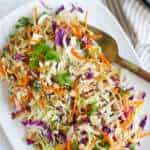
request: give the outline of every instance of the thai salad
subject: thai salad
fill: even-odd
[[[12,119],[19,119],[26,130],[25,140],[29,145],[33,145],[35,149],[40,150],[134,150],[136,145],[140,144],[142,138],[150,135],[150,132],[143,131],[147,121],[147,115],[143,116],[139,122],[135,122],[136,115],[144,103],[145,92],[137,92],[134,87],[126,87],[122,85],[123,79],[120,68],[113,65],[107,60],[103,53],[104,50],[96,42],[97,39],[103,38],[103,35],[97,35],[88,29],[87,22],[88,13],[80,7],[72,4],[68,10],[62,5],[53,13],[44,12],[39,14],[38,8],[34,8],[32,17],[23,17],[18,20],[9,39],[0,54],[0,78],[8,83],[9,98],[9,102],[12,111],[11,115]],[[82,23],[78,16],[79,14],[83,16]]]

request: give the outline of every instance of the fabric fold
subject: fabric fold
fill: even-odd
[[[145,70],[150,71],[150,8],[147,7],[142,0],[101,0],[108,8],[114,15],[117,19],[124,30],[135,49],[140,58],[140,62],[142,68],[143,67]]]

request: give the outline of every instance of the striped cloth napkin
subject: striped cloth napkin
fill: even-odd
[[[144,3],[142,0],[101,0],[109,9],[116,17],[117,19],[120,23],[130,40],[136,51],[140,59],[140,64],[145,70],[150,71],[150,7],[148,8]]]

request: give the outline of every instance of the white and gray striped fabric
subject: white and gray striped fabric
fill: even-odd
[[[149,8],[144,4],[142,0],[101,0],[109,9],[116,17],[120,23],[124,30],[128,36],[136,51],[140,58],[140,62],[142,68],[143,67],[145,70],[150,71],[150,8]]]

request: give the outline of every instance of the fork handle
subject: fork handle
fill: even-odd
[[[149,82],[150,82],[150,73],[144,70],[138,66],[123,58],[119,56],[118,56],[116,60],[116,63],[125,68],[129,70],[137,75],[141,77],[145,80]]]

